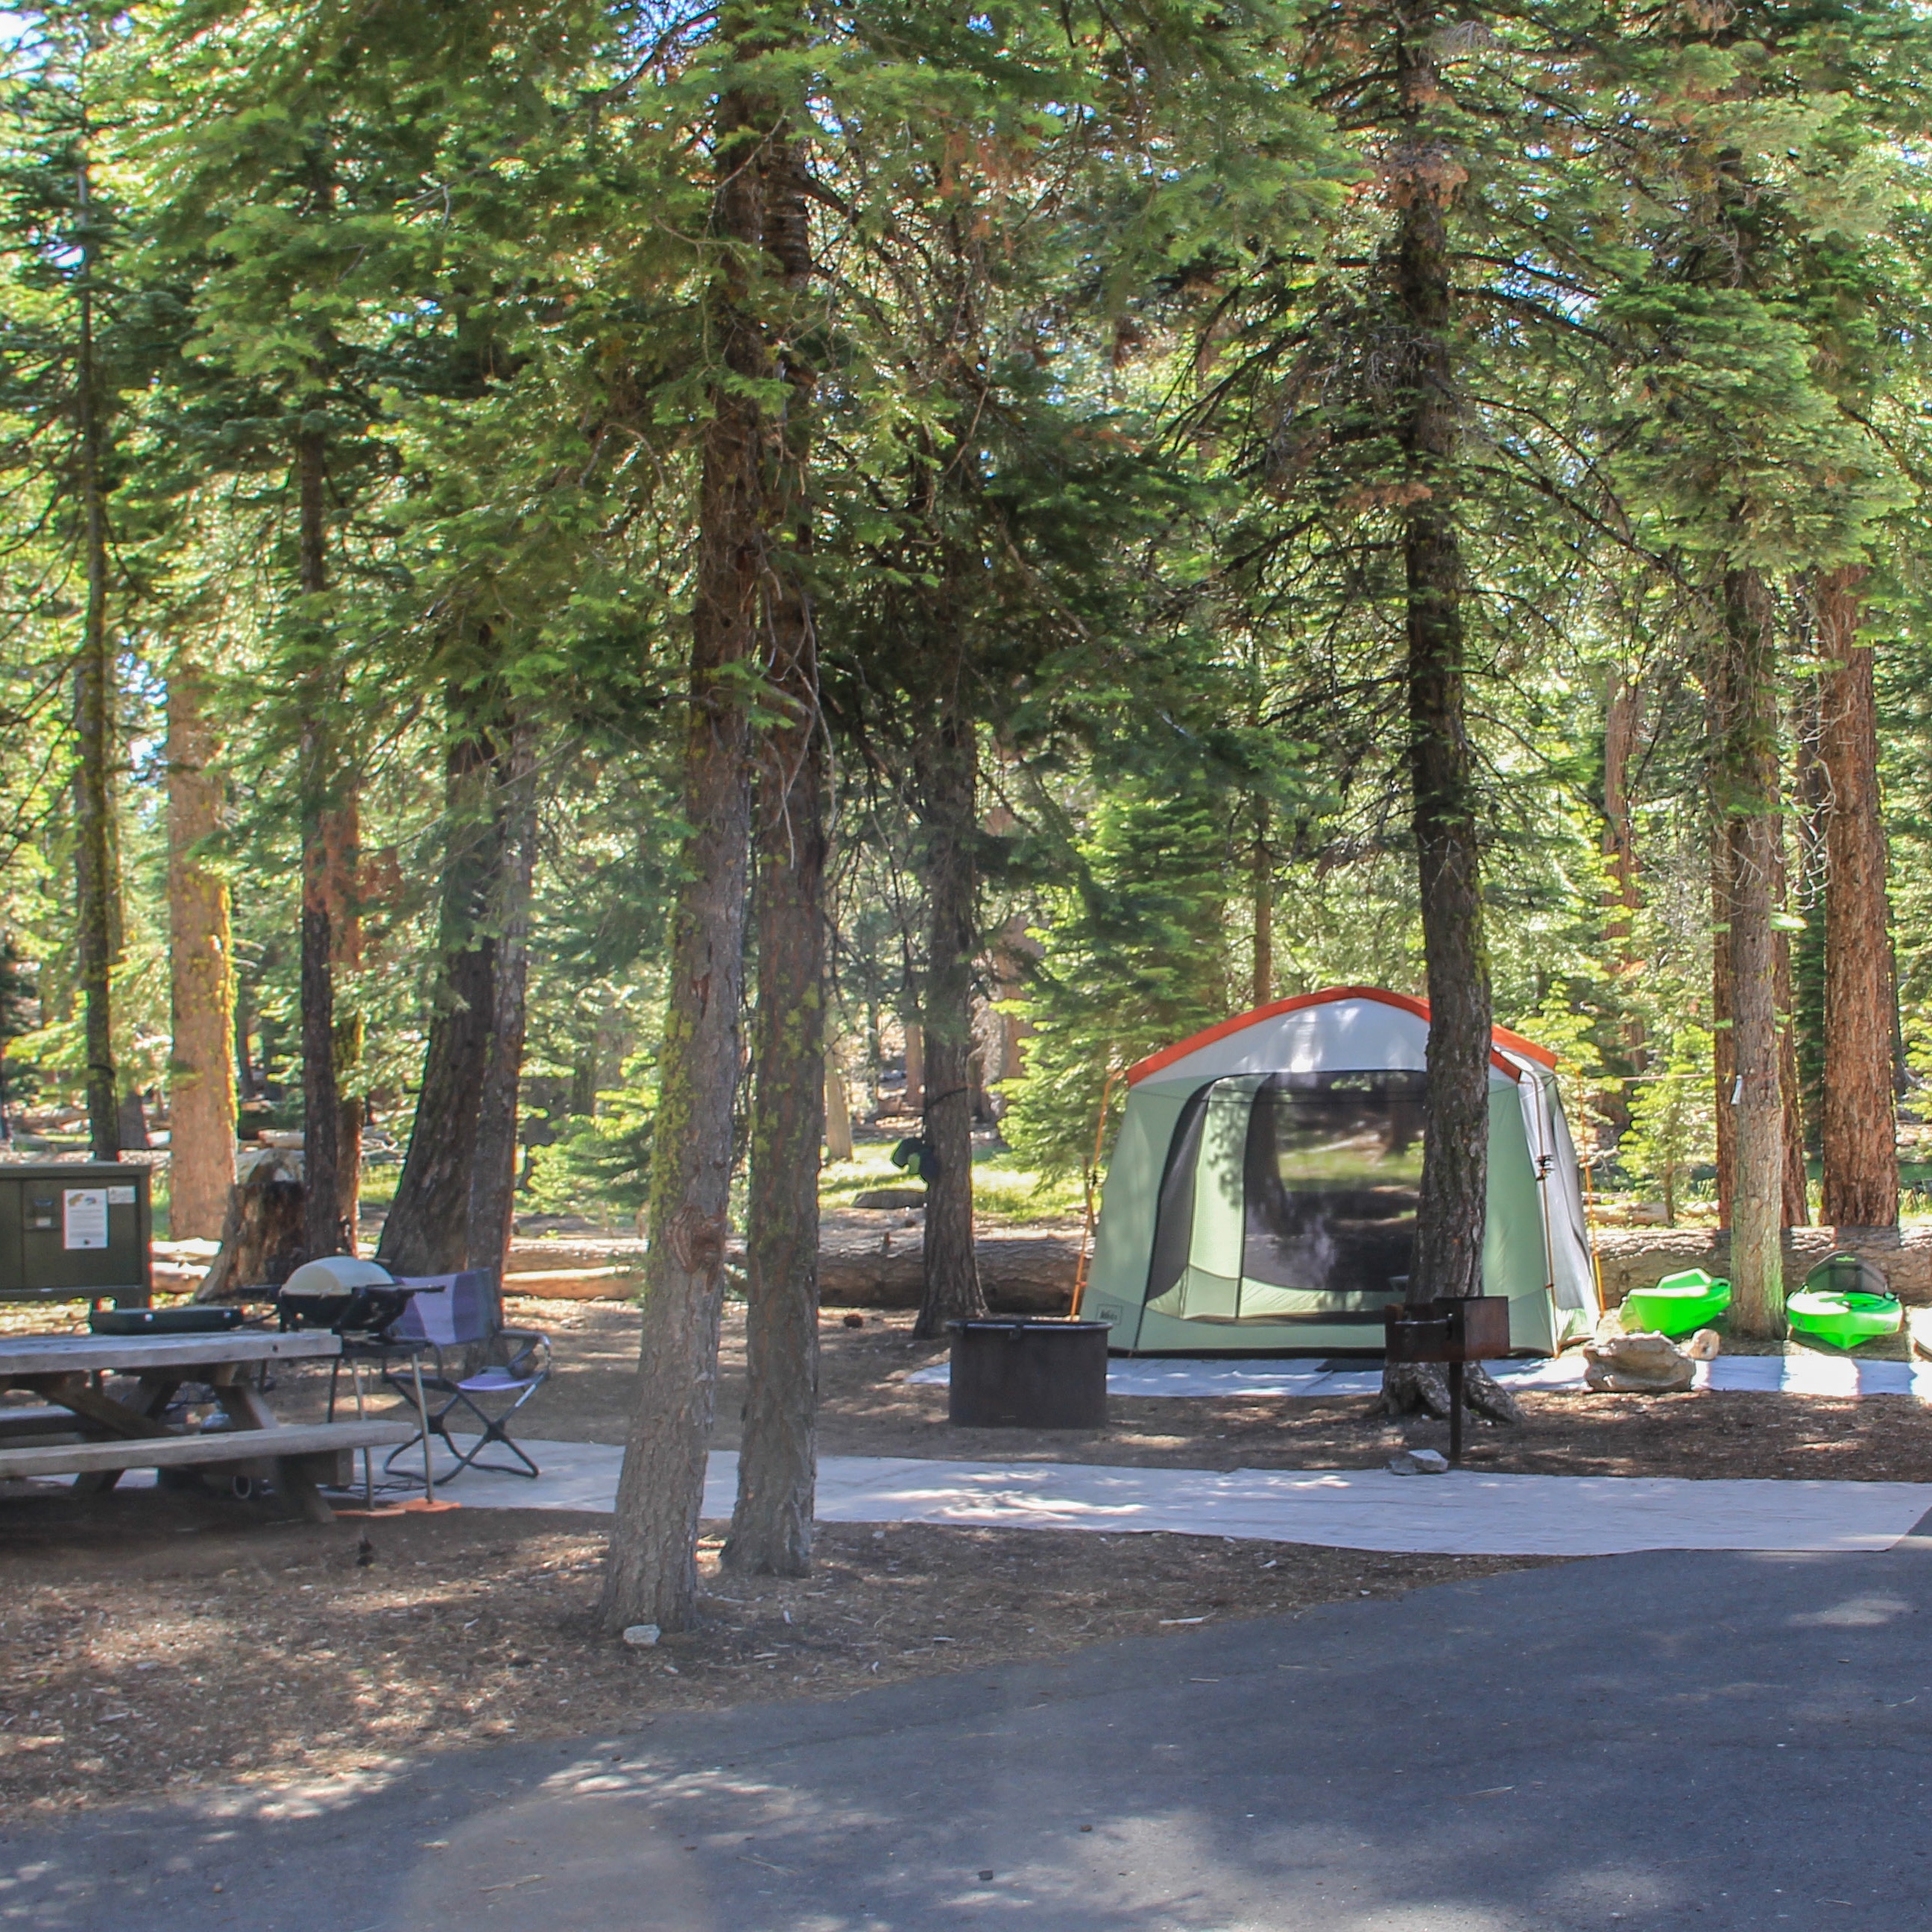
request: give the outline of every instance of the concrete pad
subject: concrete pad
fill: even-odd
[[[1108,1394],[1132,1397],[1219,1398],[1247,1395],[1288,1399],[1375,1394],[1381,1386],[1381,1371],[1374,1366],[1330,1371],[1306,1362],[1205,1359],[1114,1358],[1108,1364]],[[1796,1394],[1852,1399],[1881,1394],[1906,1394],[1932,1402],[1932,1364],[1838,1358],[1809,1352],[1790,1356],[1724,1355],[1698,1366],[1695,1386],[1700,1389]],[[1580,1351],[1549,1360],[1494,1361],[1484,1365],[1497,1380],[1516,1390],[1582,1390],[1586,1367]],[[910,1373],[905,1380],[917,1385],[945,1387],[950,1382],[950,1364],[942,1362]]]
[[[1651,1549],[1856,1551],[1888,1548],[1932,1508],[1932,1485],[1890,1483],[1552,1477],[1454,1472],[1442,1477],[1398,1477],[1386,1471],[1213,1471],[1027,1462],[999,1465],[927,1459],[830,1456],[820,1462],[817,1516],[828,1522],[963,1524],[1060,1530],[1153,1532],[1298,1542],[1382,1552],[1598,1556]],[[469,1472],[448,1484],[446,1496],[469,1506],[611,1510],[622,1452],[603,1445],[533,1442],[529,1445],[545,1472],[538,1480]],[[736,1494],[736,1456],[720,1451],[710,1456],[703,1514],[728,1518]]]

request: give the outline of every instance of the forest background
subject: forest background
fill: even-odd
[[[1089,1166],[1110,1075],[1240,1007],[1337,982],[1425,988],[1408,787],[1414,532],[1424,502],[1456,506],[1456,592],[1496,1017],[1556,1049],[1600,1180],[1668,1204],[1724,1191],[1730,892],[1754,866],[1766,885],[1783,1052],[1787,1220],[1826,1213],[1831,973],[1867,969],[1859,1025],[1882,1028],[1884,1131],[1932,1064],[1925,596],[1926,29],[1894,4],[1081,7],[190,4],[16,10],[0,130],[0,1006],[8,1115],[84,1108],[98,1156],[169,1124],[176,1235],[218,1231],[236,1121],[304,1132],[310,1252],[354,1238],[363,1143],[401,1151],[391,1260],[444,1267],[489,1256],[517,1209],[641,1206],[648,1184],[677,894],[709,867],[688,751],[722,693],[764,749],[759,863],[824,867],[828,1052],[863,1090],[909,1047],[929,1103],[999,1124],[1042,1192]],[[702,676],[718,426],[736,408],[758,443],[746,460],[796,623]],[[1416,482],[1407,215],[1447,211],[1441,385],[1454,426],[1436,481]],[[762,250],[730,229],[731,195],[754,181],[769,204]],[[1931,1204],[1908,1126],[1906,1210]],[[1884,1202],[1868,1132],[1853,1183]],[[752,977],[787,928],[753,928]]]

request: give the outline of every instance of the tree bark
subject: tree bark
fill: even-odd
[[[322,817],[321,829],[328,899],[334,1069],[337,1098],[335,1217],[344,1252],[356,1253],[358,1220],[364,1100],[358,1077],[365,1042],[364,1017],[354,1004],[355,977],[362,967],[359,797],[352,774],[345,770],[339,774],[338,802]]]
[[[1802,1101],[1796,1022],[1793,963],[1790,933],[1774,922],[1773,934],[1773,995],[1778,1019],[1779,1084],[1784,1122],[1781,1169],[1781,1222],[1784,1227],[1803,1226],[1809,1223],[1808,1174],[1802,1126]],[[1778,916],[1789,911],[1789,873],[1782,817],[1774,821],[1772,834],[1774,866],[1774,903]]]
[[[1635,918],[1641,904],[1633,817],[1628,791],[1629,772],[1642,727],[1644,694],[1641,686],[1612,670],[1604,729],[1604,813],[1602,848],[1607,880],[1607,902],[1604,940],[1614,961],[1613,974],[1627,993],[1642,971],[1642,962],[1635,956]],[[1620,1136],[1630,1123],[1627,1087],[1618,1082],[1599,1096],[1598,1105],[1612,1132]],[[1628,1065],[1633,1073],[1642,1074],[1646,1065],[1646,1039],[1642,1018],[1632,1012],[1621,1028]]]
[[[194,1294],[196,1302],[231,1302],[265,1286],[279,1286],[304,1258],[303,1216],[304,1196],[303,1185],[284,1172],[278,1159],[272,1156],[259,1162],[247,1178],[232,1188],[218,1237],[221,1249]]]
[[[903,1112],[913,1114],[922,1114],[926,1083],[925,1045],[922,1028],[916,1017],[903,1022],[904,1074],[901,1103]]]
[[[344,1253],[356,1254],[359,1224],[359,1195],[362,1166],[362,1130],[365,1096],[352,1089],[352,1082],[362,1060],[365,1044],[365,1030],[362,1016],[358,1012],[338,1010],[334,1029],[338,1090],[338,1112],[336,1215]]]
[[[166,815],[170,949],[171,1040],[169,1088],[170,1232],[176,1240],[218,1238],[234,1180],[236,1104],[231,1046],[234,1006],[229,889],[225,878],[205,862],[205,848],[221,829],[224,787],[211,766],[220,751],[220,736],[206,716],[204,673],[184,654],[176,658],[168,679]]]
[[[1714,728],[1710,784],[1724,860],[1726,932],[1718,936],[1728,955],[1732,1046],[1730,1089],[1717,1097],[1732,1113],[1732,1325],[1738,1333],[1766,1336],[1784,1332],[1782,1264],[1786,1144],[1774,932],[1778,862],[1778,783],[1774,611],[1768,589],[1756,570],[1737,568],[1725,573],[1722,622],[1711,680]]]
[[[338,1148],[340,1121],[335,1062],[332,888],[323,820],[334,806],[334,772],[326,668],[308,677],[298,756],[303,859],[300,932],[300,988],[304,1185],[304,1243],[310,1258],[343,1252],[345,1245],[338,1213]],[[300,586],[306,598],[318,598],[326,591],[324,445],[321,432],[304,430],[296,437],[294,465],[298,501]]]
[[[1858,641],[1864,571],[1853,566],[1822,577],[1816,592],[1820,650],[1831,664],[1822,690],[1820,757],[1827,776],[1824,1035],[1822,1124],[1824,1221],[1832,1226],[1890,1227],[1898,1222],[1898,1186],[1892,1052],[1896,1010],[1887,896],[1888,848],[1878,782],[1878,746],[1872,650]]]
[[[1251,1004],[1256,1009],[1268,1004],[1274,998],[1274,854],[1270,837],[1270,811],[1266,799],[1257,800],[1251,872],[1253,920]]]
[[[1736,1196],[1736,1062],[1732,992],[1732,957],[1730,948],[1732,866],[1730,828],[1714,814],[1711,854],[1712,884],[1713,1066],[1716,1103],[1714,1112],[1718,1218],[1720,1226],[1730,1227]],[[1714,696],[1707,700],[1707,733],[1715,742],[1717,708]]]
[[[466,715],[464,694],[452,691],[452,722],[459,727],[446,754],[446,845],[439,938],[440,969],[409,1146],[393,1204],[384,1225],[376,1258],[394,1273],[414,1274],[448,1272],[467,1264],[469,1201],[480,1098],[488,1062],[489,1028],[494,1011],[494,945],[482,916],[500,854],[489,787],[493,746],[477,718]]]
[[[1823,678],[1815,674],[1804,679],[1791,707],[1794,857],[1785,904],[1802,920],[1802,929],[1790,936],[1792,987],[1792,1022],[1798,1080],[1794,1115],[1802,1145],[1808,1154],[1822,1150],[1822,1061],[1825,1022],[1826,830],[1829,780],[1820,754]],[[1814,654],[1817,654],[1816,620],[1819,586],[1815,576],[1806,586],[1812,611]]]
[[[933,1154],[925,1211],[924,1293],[914,1334],[925,1340],[942,1336],[949,1321],[977,1317],[986,1312],[973,1244],[971,966],[978,947],[976,863],[976,730],[961,684],[963,659],[955,655],[956,676],[917,732],[915,745],[928,908],[928,956],[922,1016],[924,1055],[923,1135]]]
[[[650,1192],[650,1234],[637,1407],[628,1436],[600,1609],[608,1629],[650,1622],[668,1631],[688,1628],[697,1619],[696,1546],[709,1431],[712,1420],[733,1154],[733,1114],[740,1064],[740,1011],[749,829],[749,724],[739,682],[758,653],[761,596],[774,532],[766,481],[771,427],[757,398],[774,378],[773,358],[750,304],[765,237],[759,148],[774,137],[782,115],[770,100],[736,88],[722,94],[716,110],[712,233],[722,244],[708,300],[712,339],[719,359],[702,447],[688,721],[683,758],[685,822],[691,827],[674,910]],[[757,44],[752,24],[734,12],[721,30],[749,52]]]
[[[86,1100],[92,1159],[117,1161],[121,1148],[118,1092],[113,1042],[112,976],[116,958],[119,885],[112,830],[111,775],[113,758],[113,658],[108,629],[108,523],[106,499],[104,405],[94,351],[92,290],[98,255],[90,220],[91,172],[84,123],[76,186],[82,232],[76,398],[80,429],[77,484],[82,510],[86,598],[82,638],[74,670],[76,766],[73,783],[76,833],[76,955],[82,1001]]]
[[[794,533],[789,555],[779,554],[767,582],[768,677],[782,711],[760,745],[756,842],[758,982],[753,1061],[755,1073],[747,1230],[747,1383],[734,1520],[720,1562],[743,1573],[800,1576],[810,1568],[814,1499],[818,1312],[819,1179],[827,1078],[839,1077],[826,1052],[824,758],[814,616],[802,572],[811,530],[806,486],[816,370],[794,345],[782,360],[788,393],[778,503],[770,514]],[[806,289],[812,266],[801,158],[794,142],[766,143],[766,240],[793,298]]]
[[[1612,670],[1604,731],[1604,820],[1602,846],[1609,885],[1609,905],[1604,935],[1621,968],[1632,967],[1633,921],[1640,904],[1634,826],[1628,791],[1630,766],[1642,728],[1643,704],[1642,687]]]
[[[721,1561],[739,1571],[796,1576],[808,1570],[812,1545],[818,1330],[818,1187],[825,1076],[823,745],[810,612],[802,594],[788,583],[775,601],[775,648],[786,653],[771,674],[788,706],[785,722],[767,731],[759,776],[757,900],[758,981],[753,1060],[755,1072],[746,1252],[747,1382],[736,1509]]]
[[[1490,1062],[1494,1026],[1480,880],[1480,805],[1467,721],[1458,502],[1458,393],[1452,353],[1453,272],[1449,223],[1462,170],[1430,122],[1445,89],[1434,50],[1435,14],[1426,8],[1400,19],[1396,55],[1404,136],[1391,178],[1399,218],[1392,268],[1404,344],[1401,417],[1396,425],[1404,457],[1405,502],[1401,514],[1406,609],[1408,761],[1430,1018],[1426,1053],[1426,1132],[1409,1302],[1480,1294],[1486,1193]],[[1431,1378],[1407,1365],[1388,1364],[1379,1408],[1390,1414],[1434,1406]],[[1471,1406],[1514,1418],[1513,1402],[1478,1369],[1467,1378]]]
[[[493,1269],[500,1278],[508,1258],[513,1221],[518,1100],[526,1022],[526,989],[532,898],[537,836],[536,733],[533,720],[520,716],[512,728],[496,812],[502,826],[494,842],[500,852],[488,922],[494,950],[493,988],[485,1068],[480,1086],[468,1208],[467,1266]]]
[[[828,1044],[824,1059],[825,1152],[828,1163],[852,1161],[855,1154],[849,1094],[844,1071],[835,1043]]]

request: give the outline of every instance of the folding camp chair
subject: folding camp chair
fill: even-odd
[[[550,1373],[551,1344],[542,1332],[504,1327],[495,1278],[488,1271],[472,1270],[442,1276],[398,1279],[417,1292],[386,1337],[388,1352],[410,1357],[409,1367],[385,1366],[384,1380],[398,1394],[413,1400],[418,1374],[422,1388],[441,1401],[423,1412],[427,1436],[440,1438],[454,1458],[454,1466],[436,1479],[446,1482],[467,1468],[536,1478],[540,1468],[508,1433],[509,1422]],[[501,1362],[465,1372],[464,1354],[473,1348],[502,1353]],[[472,1446],[465,1451],[451,1431],[453,1418],[479,1432]],[[427,1437],[421,1430],[386,1459],[386,1471]],[[500,1444],[520,1465],[478,1460],[492,1443]],[[423,1356],[430,1356],[433,1366],[423,1369]]]

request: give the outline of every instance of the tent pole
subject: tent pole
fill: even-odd
[[[1579,1162],[1582,1178],[1586,1215],[1586,1228],[1597,1296],[1598,1318],[1605,1312],[1600,1254],[1595,1238],[1597,1230],[1594,1214],[1593,1162],[1580,1156]]]
[[[1094,1153],[1086,1177],[1084,1222],[1070,1319],[1078,1318],[1088,1279],[1090,1247],[1096,1217],[1095,1197],[1105,1127],[1112,1089],[1117,1076],[1116,1071],[1110,1067],[1105,1080],[1096,1130]]]

